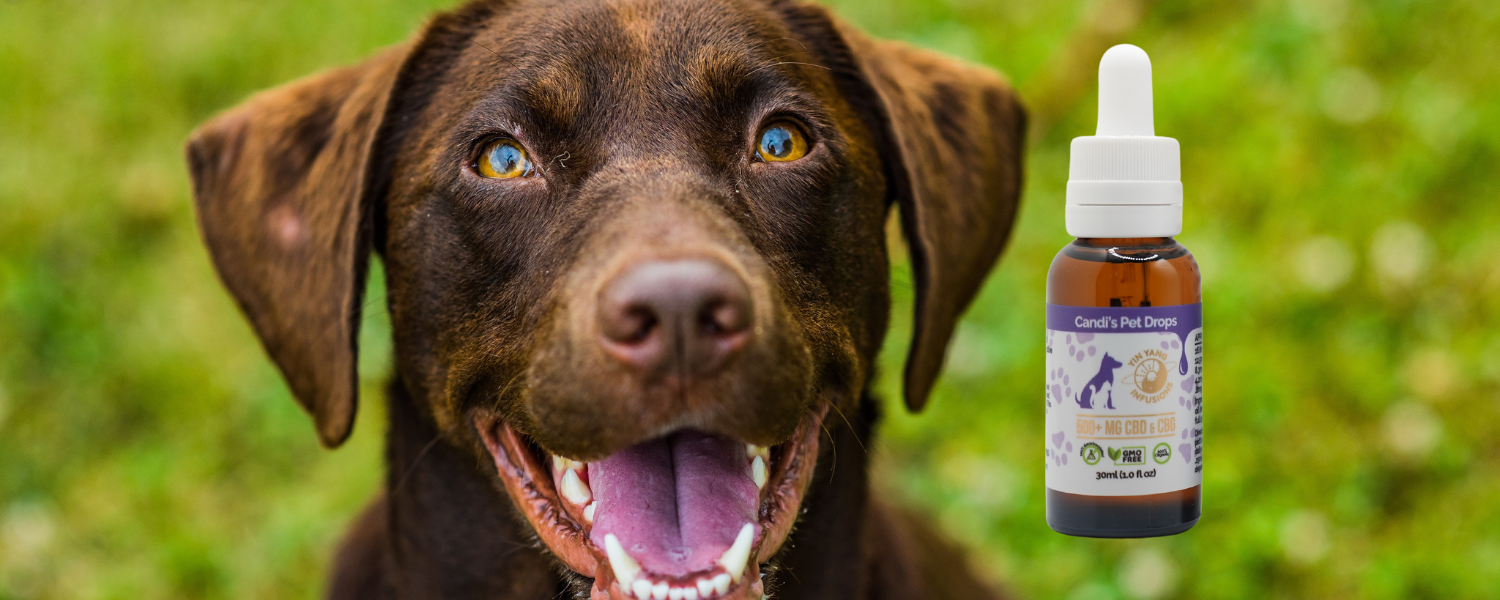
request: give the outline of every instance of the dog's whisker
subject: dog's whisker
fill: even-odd
[[[820,423],[819,426],[829,439],[829,446],[832,453],[832,462],[830,467],[829,482],[833,481],[838,460],[837,445],[836,441],[831,431],[827,428],[826,423]]]
[[[497,58],[507,63],[510,68],[515,69],[516,67],[513,61],[503,56],[488,46],[471,37],[470,42],[488,51]]]
[[[792,64],[809,66],[819,68],[826,70],[831,71],[832,69],[823,65],[812,63],[801,62],[795,61],[784,61],[775,64],[777,65],[788,64]]]
[[[866,454],[870,453],[863,443],[857,431],[841,410],[836,403],[830,403],[830,405],[837,414],[841,417],[850,429],[851,434]]]
[[[514,385],[524,377],[524,373],[515,373],[497,392],[496,397],[497,401],[504,399]],[[492,357],[498,359],[503,357],[497,353],[489,355]]]
[[[433,447],[438,443],[441,438],[441,434],[438,434],[420,450],[416,457],[407,468],[398,482],[391,490],[393,492],[401,489],[409,478],[415,471],[417,466]]]
[[[780,61],[767,64],[757,68],[747,73],[747,76],[754,74],[765,69],[785,65],[800,65],[820,68],[825,70],[832,71],[829,67],[817,64],[795,61]]]
[[[805,44],[796,38],[788,37],[776,38],[768,39],[752,46],[750,50],[756,50],[772,43],[780,41],[791,41],[801,46],[804,51],[809,51]]]
[[[774,41],[780,41],[784,40],[787,41],[791,41],[799,45],[805,51],[809,51],[806,45],[799,40],[795,38],[789,37],[781,37],[783,38],[778,38]]]

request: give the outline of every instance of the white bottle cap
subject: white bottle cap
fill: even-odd
[[[1153,120],[1152,82],[1150,59],[1143,50],[1133,45],[1122,44],[1113,47],[1104,54],[1099,67],[1099,108],[1096,135],[1079,137],[1072,141],[1069,179],[1066,196],[1065,222],[1068,234],[1081,238],[1109,238],[1175,236],[1181,232],[1183,194],[1180,179],[1179,143],[1174,138],[1155,136]]]

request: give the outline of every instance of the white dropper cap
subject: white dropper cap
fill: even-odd
[[[1072,140],[1069,178],[1066,197],[1065,221],[1068,234],[1082,238],[1109,238],[1175,236],[1181,232],[1183,194],[1180,179],[1179,145],[1176,139],[1155,136],[1153,120],[1152,82],[1150,59],[1143,50],[1133,45],[1122,44],[1113,47],[1104,54],[1099,67],[1099,108],[1096,135],[1079,137]]]

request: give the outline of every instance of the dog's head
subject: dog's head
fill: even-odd
[[[907,406],[921,408],[937,376],[953,326],[1003,247],[1017,209],[1024,116],[1013,94],[996,74],[902,45],[868,40],[811,6],[777,1],[644,0],[478,2],[436,18],[416,39],[351,68],[320,75],[263,94],[200,128],[188,144],[200,222],[216,266],[329,447],[349,433],[356,405],[355,345],[367,257],[372,247],[385,260],[398,378],[447,442],[496,466],[491,474],[552,552],[570,569],[595,580],[595,596],[697,598],[759,594],[758,567],[785,542],[817,461],[819,434],[827,410],[852,408],[864,394],[888,323],[887,215],[898,206],[916,280],[915,336],[904,377]]]

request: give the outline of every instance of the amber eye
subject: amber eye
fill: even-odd
[[[760,131],[757,147],[757,153],[760,159],[767,162],[784,162],[796,160],[806,155],[808,151],[808,145],[806,136],[798,125],[789,121],[781,120],[769,124]]]
[[[481,153],[477,160],[476,169],[481,176],[488,178],[511,178],[520,177],[531,174],[534,168],[525,151],[516,140],[508,138],[500,138],[488,143]]]

